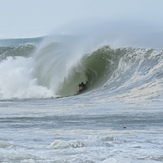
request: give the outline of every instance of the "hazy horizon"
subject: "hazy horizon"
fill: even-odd
[[[66,26],[71,23],[75,25],[81,21],[85,22],[86,26],[88,21],[90,24],[92,20],[97,22],[104,21],[115,21],[134,22],[138,24],[142,22],[145,23],[157,26],[159,31],[163,31],[163,23],[161,19],[163,15],[162,7],[163,1],[159,0],[156,1],[152,0],[143,0],[145,1],[137,0],[127,0],[123,1],[119,0],[105,0],[101,1],[97,0],[78,0],[80,1],[72,0],[63,1],[55,0],[49,0],[45,1],[41,0],[16,0],[12,1],[8,0],[0,0],[1,7],[0,14],[1,25],[0,32],[0,38],[31,38],[36,37],[45,36],[54,31]]]

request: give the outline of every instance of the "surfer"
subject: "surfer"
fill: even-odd
[[[78,85],[79,89],[79,93],[87,89],[87,84],[88,82],[85,83],[85,84],[82,82]]]

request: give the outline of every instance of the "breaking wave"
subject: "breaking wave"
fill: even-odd
[[[67,43],[62,44],[53,42],[53,44],[48,44],[38,50],[35,60],[37,60],[36,69],[36,75],[38,79],[39,84],[44,86],[53,91],[55,95],[62,96],[68,96],[77,94],[78,90],[78,84],[82,82],[88,82],[88,89],[84,92],[88,92],[96,90],[100,90],[106,93],[106,91],[119,95],[119,93],[123,93],[123,95],[128,92],[129,94],[135,98],[141,95],[145,97],[149,95],[154,96],[158,96],[162,93],[163,87],[162,82],[163,78],[163,74],[161,70],[163,67],[163,51],[161,50],[142,48],[118,48],[114,49],[107,45],[100,46],[96,49],[86,50],[82,48],[82,51],[77,48],[75,44],[73,44],[74,48]],[[132,90],[134,95],[131,95]]]
[[[78,84],[82,82],[88,83],[85,93],[90,92],[88,93],[104,94],[108,96],[110,100],[124,99],[129,100],[134,99],[148,99],[160,97],[161,100],[163,89],[163,51],[158,49],[144,48],[133,48],[131,47],[113,48],[108,44],[97,44],[95,47],[90,44],[90,40],[82,40],[75,37],[65,36],[54,40],[53,37],[48,38],[38,47],[28,44],[21,45],[17,47],[0,47],[0,76],[1,74],[0,83],[0,99],[25,98],[44,98],[69,96],[78,94]]]

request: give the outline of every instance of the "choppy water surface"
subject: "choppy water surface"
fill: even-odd
[[[142,105],[124,104],[117,102],[113,102],[103,101],[95,96],[88,100],[88,94],[87,94],[76,97],[69,97],[61,99],[38,99],[22,100],[0,101],[0,107],[1,112],[0,125],[0,158],[1,162],[162,162],[162,146],[163,142],[162,119],[163,119],[162,108],[156,104],[143,103]]]

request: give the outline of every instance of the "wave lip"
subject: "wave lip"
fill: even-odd
[[[22,45],[21,45],[17,47],[0,47],[0,61],[1,61],[3,60],[8,58],[6,57],[15,57],[19,56],[23,57],[27,57],[31,56],[31,55],[35,50],[36,48],[37,47],[31,44],[24,44]]]

